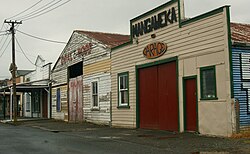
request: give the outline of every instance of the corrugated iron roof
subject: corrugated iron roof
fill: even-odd
[[[233,42],[242,43],[250,43],[250,24],[235,23],[231,23],[231,34],[232,40]]]
[[[98,32],[85,31],[81,30],[76,30],[76,32],[87,35],[88,37],[93,38],[105,44],[110,46],[112,48],[118,46],[127,42],[130,40],[130,35],[126,35],[110,33]]]

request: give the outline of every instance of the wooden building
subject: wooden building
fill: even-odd
[[[23,91],[23,116],[25,117],[46,118],[51,118],[50,111],[50,89],[49,87],[50,79],[51,63],[46,63],[46,61],[40,56],[42,55],[38,55],[34,64],[35,64],[35,69],[29,73],[27,73],[24,77],[24,82],[18,85],[17,84],[19,91]]]
[[[239,129],[242,130],[249,128],[250,128],[250,74],[250,24],[231,23],[232,43],[232,49],[233,73],[234,95],[235,98],[238,103],[239,101],[239,108],[237,116],[238,120]]]
[[[60,55],[52,71],[52,118],[73,122],[78,122],[85,121],[103,124],[110,124],[110,120],[111,114],[110,109],[111,99],[110,101],[111,89],[111,48],[115,47],[129,40],[129,36],[117,34],[75,30],[72,35],[66,46]]]
[[[112,126],[136,128],[156,129],[181,132],[188,131],[194,131],[203,134],[226,136],[230,136],[233,132],[235,127],[234,106],[233,78],[231,73],[232,65],[231,39],[230,26],[229,6],[224,6],[193,18],[185,18],[184,13],[184,5],[183,0],[172,0],[135,18],[130,21],[131,37],[131,41],[112,49],[111,78],[112,82],[111,86],[112,94]]]

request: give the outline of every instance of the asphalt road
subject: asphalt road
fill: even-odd
[[[191,153],[216,153],[220,154],[235,153],[250,153],[250,139],[234,139],[220,138],[201,136],[194,134],[174,134],[169,132],[142,130],[116,129],[107,127],[102,127],[90,125],[90,126],[83,125],[67,124],[60,122],[48,122],[33,122],[15,126],[7,124],[0,124],[0,154],[69,154],[100,154],[146,154]]]
[[[0,124],[0,153],[7,154],[72,154],[76,153],[91,154],[115,154],[122,153],[120,154],[137,153],[167,153],[168,151],[160,149],[155,148],[151,146],[143,145],[137,145],[139,144],[129,142],[114,140],[108,137],[98,137],[94,134],[83,137],[81,137],[78,135],[70,133],[56,133],[39,129],[19,126],[15,126],[7,125]]]

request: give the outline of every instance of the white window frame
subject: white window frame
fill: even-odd
[[[98,80],[93,80],[91,83],[91,103],[92,109],[98,109],[98,111],[100,106],[99,101],[99,84]],[[97,95],[96,93],[97,99],[97,106],[94,106],[94,99],[93,99],[95,94],[93,94],[93,83],[96,83],[97,85]]]
[[[127,72],[123,72],[125,73],[119,73],[118,76],[118,107],[129,107],[129,73]],[[121,87],[120,85],[121,81],[121,77],[123,77],[126,76],[127,78],[127,87],[124,89],[119,88]],[[121,92],[124,92],[122,91],[127,91],[127,98],[128,102],[126,103],[122,103],[122,99],[121,101],[122,97]]]

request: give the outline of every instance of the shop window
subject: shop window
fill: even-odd
[[[92,82],[92,107],[95,108],[99,107],[98,92],[98,82],[96,81],[94,82]]]
[[[209,66],[211,67],[206,67],[200,68],[200,75],[201,91],[201,99],[204,100],[210,100],[217,99],[216,88],[216,73],[215,66]]]
[[[119,107],[128,107],[129,105],[129,76],[128,72],[124,72],[126,73],[122,73],[118,74],[118,103],[119,101],[118,106]]]
[[[30,112],[31,102],[31,94],[29,93],[24,94],[26,95],[26,107],[25,105],[26,109],[26,112]]]
[[[34,104],[33,105],[33,112],[35,113],[39,113],[40,111],[40,92],[38,91],[34,91],[32,97],[33,95],[33,99],[32,99]]]
[[[60,88],[58,88],[56,92],[56,108],[57,112],[60,112],[61,110],[61,95]]]

